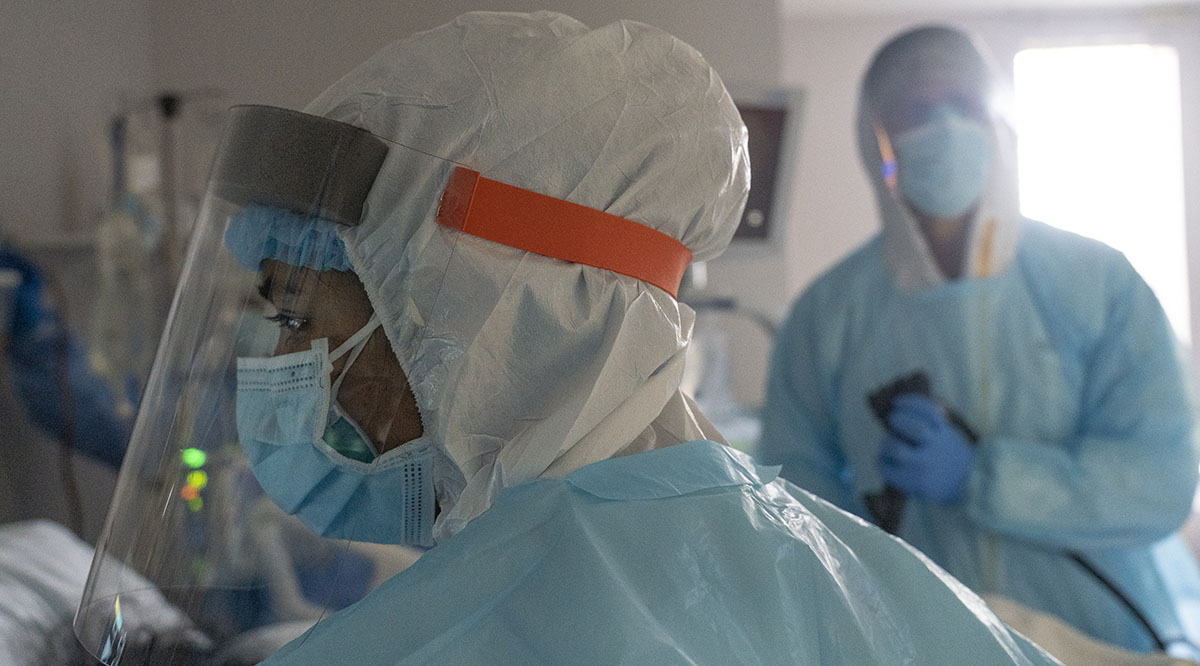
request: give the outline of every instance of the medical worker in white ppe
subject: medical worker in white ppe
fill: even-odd
[[[1192,654],[1199,635],[1196,566],[1176,533],[1188,514],[1197,480],[1192,420],[1170,328],[1152,292],[1120,253],[1099,243],[1022,218],[1018,212],[1013,131],[996,74],[969,36],[948,27],[922,27],[898,35],[877,52],[862,82],[857,130],[861,157],[874,188],[883,228],[877,235],[815,281],[794,305],[774,349],[760,451],[762,462],[782,465],[782,477],[899,535],[978,593],[999,595],[1062,619],[1095,638],[1135,651]]]
[[[176,317],[198,323],[169,332],[160,356],[192,369],[236,360],[236,381],[220,383],[236,407],[235,444],[212,444],[207,460],[242,459],[267,497],[320,536],[355,550],[363,542],[432,546],[415,564],[321,621],[263,663],[286,664],[1052,664],[1050,657],[1000,623],[974,595],[898,540],[777,478],[777,472],[728,447],[678,388],[694,316],[674,297],[688,261],[716,257],[728,243],[745,202],[749,179],[745,129],[719,77],[694,49],[658,29],[625,20],[592,30],[565,15],[476,13],[394,43],[342,78],[301,113],[263,107],[235,108],[212,180],[210,211],[193,241],[190,269],[176,301]],[[129,594],[100,561],[76,626],[85,644],[119,653]],[[121,533],[154,532],[158,549],[170,553],[171,529],[129,525],[114,517],[106,552]],[[222,325],[233,326],[239,359],[211,341]],[[245,277],[227,298],[211,274]],[[231,418],[193,418],[207,433]],[[164,460],[161,439],[138,446]],[[256,337],[263,316],[279,329]],[[219,574],[211,556],[205,584]]]

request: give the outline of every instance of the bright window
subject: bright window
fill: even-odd
[[[1191,342],[1185,235],[1179,69],[1177,51],[1169,46],[1134,44],[1130,45],[1026,49],[1017,54],[1014,61],[1021,208],[1023,215],[1100,240],[1122,251],[1156,293],[1181,341]]]

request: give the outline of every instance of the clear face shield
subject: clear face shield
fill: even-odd
[[[983,195],[990,182],[1000,146],[1000,129],[1008,126],[1006,96],[996,83],[987,59],[967,35],[950,29],[934,27],[914,30],[889,43],[875,57],[864,81],[865,123],[869,124],[879,151],[884,185],[924,216],[936,218],[956,218],[968,213]]]
[[[496,454],[473,441],[468,429],[490,428],[489,443],[517,437],[529,421],[503,410],[485,411],[447,387],[475,385],[463,369],[471,343],[491,327],[508,285],[525,283],[526,251],[577,264],[628,275],[674,295],[692,254],[679,241],[638,223],[481,177],[474,171],[342,123],[283,109],[250,106],[232,109],[172,308],[75,622],[76,635],[87,650],[106,664],[256,663],[330,614],[355,602],[432,546],[439,498],[461,494],[475,462]],[[604,335],[604,319],[592,317],[596,336]]]
[[[378,138],[362,129],[302,113],[266,107],[235,107],[226,127],[176,296],[75,623],[76,634],[86,649],[105,664],[190,663],[200,653],[214,654],[256,629],[289,623],[297,632],[329,612],[348,605],[414,560],[419,552],[403,546],[430,546],[435,500],[420,412],[364,287],[350,264],[341,236],[368,219],[377,175],[385,168],[447,183],[452,164]],[[162,624],[170,621],[178,645],[164,645]],[[437,211],[435,198],[412,206]]]

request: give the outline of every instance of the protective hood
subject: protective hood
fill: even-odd
[[[993,64],[971,38],[957,29],[931,25],[906,31],[885,44],[875,55],[861,84],[858,117],[858,138],[861,159],[874,190],[882,222],[886,260],[893,277],[903,289],[914,291],[946,283],[913,214],[888,182],[895,169],[894,158],[885,155],[891,144],[883,129],[882,114],[914,81],[931,76],[952,78],[977,91],[984,106],[996,144],[990,179],[968,233],[962,278],[983,278],[1003,272],[1013,260],[1021,225],[1016,174],[1016,140],[1011,121],[1009,95]]]
[[[500,490],[542,476],[560,476],[601,459],[692,440],[718,437],[678,388],[694,314],[662,289],[613,272],[533,254],[439,227],[435,219],[445,174],[419,173],[420,165],[389,160],[378,175],[360,225],[339,230],[351,265],[361,280],[414,392],[427,436],[435,440],[438,513],[434,539],[444,540],[489,507]],[[490,178],[633,220],[681,241],[699,261],[717,256],[727,245],[745,204],[749,178],[745,128],[719,77],[692,47],[650,26],[623,20],[593,31],[567,16],[553,13],[517,14],[480,12],[391,44],[333,85],[306,108],[307,112],[355,125],[384,138],[479,171]]]

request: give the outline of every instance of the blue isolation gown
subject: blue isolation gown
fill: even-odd
[[[300,664],[570,664],[821,665],[918,664],[1056,664],[1054,660],[996,619],[976,596],[902,542],[775,477],[777,469],[760,467],[744,454],[709,441],[697,441],[588,465],[562,478],[541,479],[505,490],[487,512],[356,604],[325,619],[263,663],[269,666]]]
[[[868,406],[867,395],[894,379],[919,370],[930,376],[932,391],[980,435],[962,503],[950,506],[908,498],[897,533],[978,593],[996,593],[1061,618],[1098,639],[1141,652],[1157,648],[1150,632],[1101,580],[1075,559],[1076,555],[1122,593],[1145,616],[1164,644],[1187,640],[1196,645],[1200,579],[1191,556],[1175,533],[1188,515],[1197,478],[1189,405],[1171,332],[1155,296],[1120,253],[1096,242],[1036,222],[1020,221],[1015,257],[999,273],[906,290],[898,286],[885,258],[885,234],[878,236],[817,280],[795,304],[774,349],[759,455],[763,462],[782,465],[783,477],[862,517],[870,517],[862,498],[884,487],[876,462],[885,431]]]

